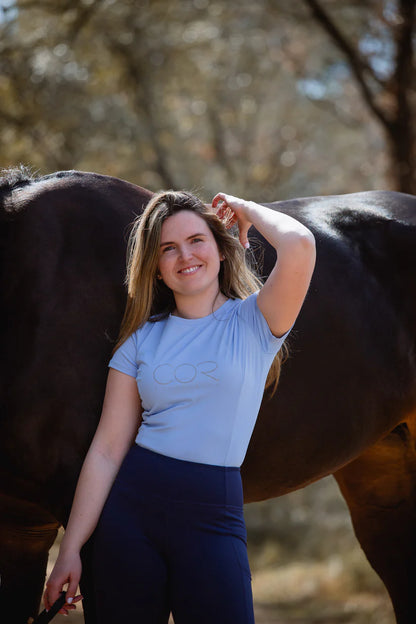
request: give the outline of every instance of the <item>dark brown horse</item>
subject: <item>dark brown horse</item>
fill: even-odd
[[[271,205],[303,222],[316,234],[318,257],[311,288],[290,340],[291,357],[285,365],[277,394],[271,399],[265,398],[243,468],[246,501],[254,501],[282,495],[331,473],[335,475],[350,508],[356,534],[367,556],[389,590],[399,624],[413,624],[416,618],[413,590],[416,579],[416,457],[415,450],[416,378],[415,351],[416,329],[416,197],[390,192],[369,192],[350,195],[283,201]],[[81,464],[99,417],[109,357],[123,310],[126,242],[130,224],[152,193],[121,180],[89,173],[64,172],[34,180],[12,171],[0,181],[1,379],[0,446],[0,614],[9,616],[8,624],[22,624],[37,611],[50,547],[61,524],[65,524]],[[264,276],[274,263],[273,249],[252,230],[257,256],[264,255]],[[88,545],[84,552],[83,593],[91,596]],[[85,600],[86,621],[94,623],[93,606]]]

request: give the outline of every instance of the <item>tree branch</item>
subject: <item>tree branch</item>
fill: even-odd
[[[77,12],[75,18],[72,23],[68,35],[69,41],[73,44],[83,28],[84,28],[92,18],[102,3],[102,0],[94,0],[90,5],[79,7]]]
[[[396,45],[396,65],[394,75],[397,92],[397,96],[398,106],[397,117],[400,117],[400,109],[404,107],[409,110],[408,92],[412,86],[411,77],[413,73],[413,47],[412,42],[415,23],[415,14],[416,0],[399,0],[400,11],[402,18],[401,23],[397,26]]]
[[[399,189],[406,192],[416,193],[415,171],[416,165],[415,131],[413,118],[412,103],[415,87],[413,78],[414,74],[413,65],[413,45],[412,41],[415,23],[416,0],[399,0],[399,8],[401,19],[395,28],[396,62],[392,84],[392,88],[395,98],[395,118],[391,126],[389,136],[393,158],[393,164],[399,184]]]
[[[374,95],[368,85],[365,78],[365,74],[369,74],[373,80],[378,80],[372,69],[362,58],[353,47],[341,31],[332,20],[328,13],[323,8],[317,0],[303,0],[309,7],[314,17],[320,24],[347,59],[352,72],[362,93],[365,102],[384,127],[388,130],[391,125],[392,121],[383,109],[377,105]]]

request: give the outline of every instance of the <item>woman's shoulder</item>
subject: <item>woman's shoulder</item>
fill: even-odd
[[[253,308],[256,306],[257,302],[257,298],[260,291],[258,290],[245,297],[246,298],[238,298],[234,300],[235,302],[235,309],[237,310],[241,310]]]
[[[123,344],[130,343],[136,345],[143,341],[150,333],[161,325],[162,321],[160,320],[153,320],[151,319],[135,329],[132,333],[128,336]]]
[[[153,317],[146,322],[135,330],[134,335],[137,342],[139,342],[144,339],[151,334],[159,331],[165,325],[167,318],[159,318]]]

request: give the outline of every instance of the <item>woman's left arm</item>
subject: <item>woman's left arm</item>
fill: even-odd
[[[277,261],[258,296],[258,306],[266,319],[271,330],[275,336],[281,336],[291,328],[301,308],[309,286],[315,263],[315,240],[311,231],[295,219],[285,214],[260,205],[254,202],[243,200],[220,192],[214,198],[212,204],[214,208],[222,201],[217,213],[220,218],[227,217],[227,208],[232,211],[229,220],[229,224],[238,223],[241,245],[248,247],[247,233],[252,224],[277,251]]]

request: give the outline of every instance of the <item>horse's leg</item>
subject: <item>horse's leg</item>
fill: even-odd
[[[44,583],[49,550],[55,540],[59,526],[58,522],[50,514],[39,507],[4,495],[0,495],[0,573],[1,577],[0,596],[0,608],[1,620],[10,624],[26,624],[29,617],[35,617],[38,612]]]
[[[415,599],[416,577],[416,482],[415,421],[410,418],[407,423],[401,424],[386,437],[368,450],[357,459],[343,468],[334,475],[350,509],[353,524],[356,535],[370,563],[383,581],[391,597],[398,624],[414,624],[416,620],[416,603]]]

